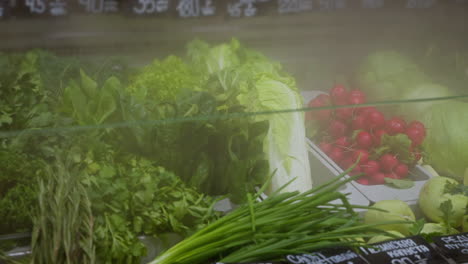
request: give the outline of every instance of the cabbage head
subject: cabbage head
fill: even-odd
[[[407,90],[402,96],[401,100],[420,99],[446,97],[453,95],[448,88],[438,84],[430,83],[424,83],[418,85],[412,89]],[[419,120],[425,113],[429,111],[431,107],[437,104],[443,103],[446,101],[430,101],[426,102],[420,102],[402,103],[398,108],[397,114],[404,116],[406,120]]]
[[[455,179],[462,183],[465,171],[468,167],[468,103],[457,101],[446,101],[446,102],[434,105],[429,108],[421,120],[427,128],[427,136],[425,140],[424,147],[427,157],[426,161],[430,163],[438,173]]]
[[[394,51],[380,51],[369,55],[359,69],[357,76],[357,82],[360,88],[368,95],[369,101],[377,101],[401,99],[401,95],[407,91],[411,90],[419,84],[429,82],[428,76],[413,62],[410,59],[399,53]]]

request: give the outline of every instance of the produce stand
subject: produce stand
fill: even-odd
[[[468,135],[468,1],[462,0],[109,0],[0,0],[0,263],[47,263],[254,264],[343,263],[347,264],[468,263]]]

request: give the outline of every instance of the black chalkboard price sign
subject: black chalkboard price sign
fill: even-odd
[[[256,262],[240,263],[227,263],[218,262],[214,263],[211,264],[284,264],[284,262]]]
[[[361,254],[371,263],[386,264],[418,264],[422,263],[429,264],[448,264],[448,262],[427,242],[420,236],[411,237],[395,240],[387,241],[379,243],[373,244],[372,247],[360,247]]]
[[[442,254],[448,258],[453,259],[457,263],[468,263],[468,232],[454,235],[434,237],[433,241],[437,248]]]
[[[352,250],[348,248],[337,247],[339,248],[335,248],[325,249],[313,252],[308,254],[294,255],[287,255],[286,258],[287,263],[292,264],[329,264],[327,263],[336,264],[370,264],[363,257]]]

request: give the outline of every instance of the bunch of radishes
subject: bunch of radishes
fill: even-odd
[[[313,122],[317,126],[319,131],[314,139],[322,151],[326,154],[344,170],[349,168],[360,159],[358,164],[349,175],[365,174],[356,181],[365,185],[385,184],[385,178],[402,179],[408,176],[410,167],[414,165],[421,157],[421,145],[426,135],[426,130],[423,124],[417,120],[407,124],[401,117],[393,117],[386,119],[384,114],[374,107],[367,107],[345,107],[334,109],[315,110],[306,112],[306,122]],[[308,107],[315,107],[357,105],[366,103],[366,95],[360,90],[348,90],[342,85],[336,85],[326,94],[321,94],[308,103]]]

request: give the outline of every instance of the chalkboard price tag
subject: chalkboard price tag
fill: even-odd
[[[308,254],[294,255],[290,255],[286,256],[287,263],[294,264],[349,264],[368,264],[368,262],[360,255],[348,248],[344,248],[340,248],[326,249],[313,252]]]
[[[445,256],[452,259],[458,263],[468,263],[468,232],[454,235],[434,237],[433,241],[439,251]]]
[[[284,264],[284,262],[256,262],[240,263],[227,263],[218,262],[214,263],[211,264]]]
[[[421,263],[430,264],[441,264],[448,263],[436,250],[432,248],[430,244],[424,240],[420,235],[411,237],[372,244],[372,247],[360,247],[361,253],[370,263],[389,264],[417,264]]]

